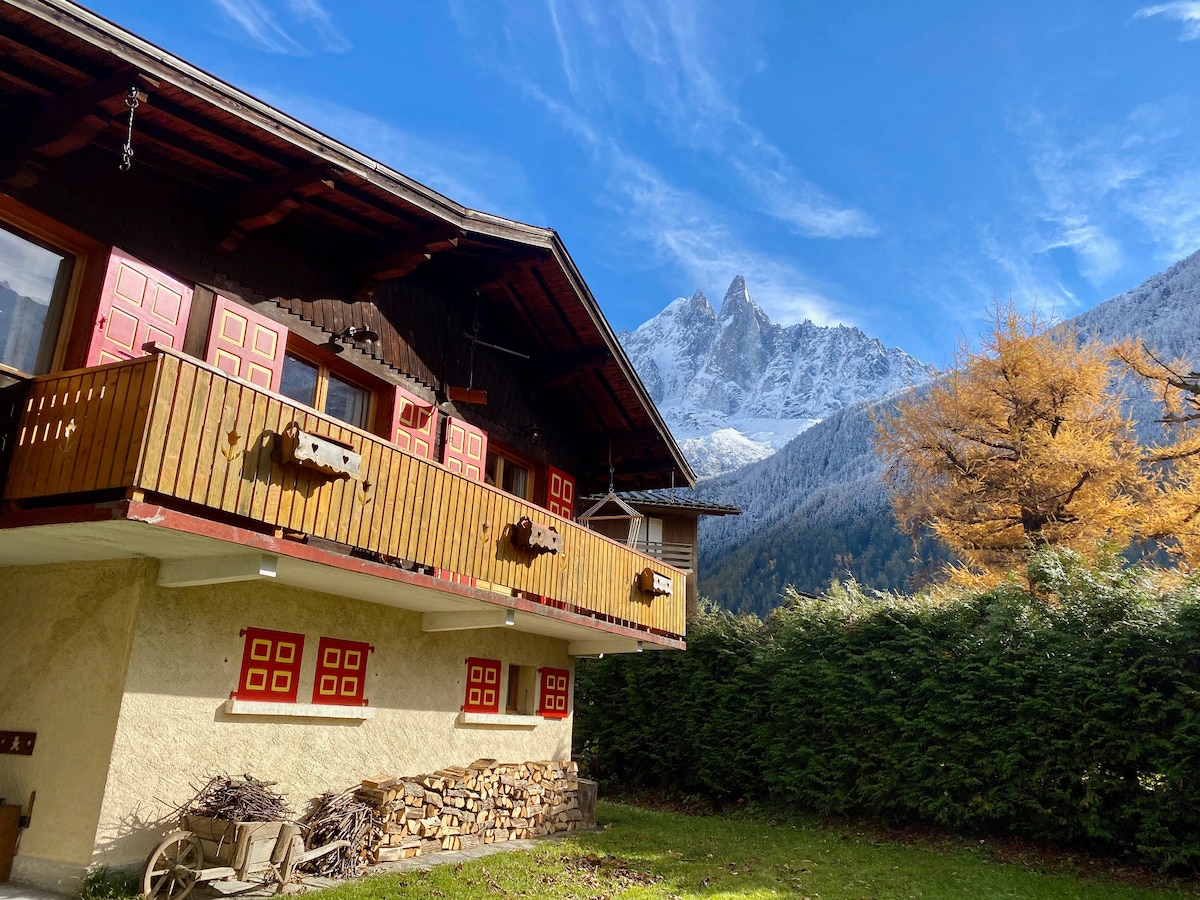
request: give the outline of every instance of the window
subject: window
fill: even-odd
[[[566,670],[551,668],[541,668],[540,673],[540,705],[537,713],[546,718],[566,718],[569,714],[569,685],[570,673]]]
[[[325,704],[355,706],[367,705],[364,695],[367,658],[373,647],[366,643],[322,637],[319,644],[317,665],[312,700],[313,704]]]
[[[533,705],[532,701],[535,690],[535,670],[530,667],[512,664],[508,665],[508,677],[505,709],[506,713],[513,714],[529,715],[533,714]]]
[[[241,671],[237,690],[233,696],[240,700],[295,703],[297,698],[299,675],[305,635],[257,628],[248,628],[241,631],[245,638]]]
[[[532,474],[532,467],[511,457],[489,450],[486,459],[486,481],[515,496],[525,499],[531,499],[533,479]]]
[[[283,362],[280,393],[287,397],[361,429],[368,430],[370,426],[371,390],[353,382],[324,364],[312,361],[288,350]]]
[[[468,658],[466,662],[467,668],[467,679],[464,704],[461,709],[465,712],[498,713],[499,709],[501,664],[499,660],[476,658]]]
[[[75,257],[25,233],[5,227],[0,227],[0,366],[26,374],[44,374],[51,369],[58,332],[72,277]]]

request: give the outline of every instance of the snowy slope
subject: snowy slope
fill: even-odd
[[[837,411],[865,399],[876,398],[931,378],[936,371],[898,349],[890,349],[854,327],[820,327],[808,321],[785,328],[773,322],[753,301],[742,276],[734,278],[717,313],[701,291],[675,301],[635,331],[618,335],[651,395],[699,475],[710,477],[767,457],[816,422]]]

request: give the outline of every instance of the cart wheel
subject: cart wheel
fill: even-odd
[[[177,831],[166,836],[151,852],[147,858],[141,884],[142,896],[148,900],[181,900],[191,892],[196,882],[196,871],[203,868],[203,850],[199,839],[188,831]]]

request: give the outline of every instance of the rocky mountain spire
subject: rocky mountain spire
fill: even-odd
[[[619,336],[638,372],[700,475],[716,474],[765,457],[809,425],[850,404],[923,381],[932,376],[934,370],[899,350],[890,350],[857,329],[844,327],[825,328],[806,322],[785,328],[773,322],[752,298],[745,279],[739,274],[732,281],[716,314],[702,290],[673,302],[636,330]]]

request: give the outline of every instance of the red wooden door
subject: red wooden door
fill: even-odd
[[[573,478],[555,467],[547,466],[547,486],[545,507],[549,511],[568,519],[573,518],[573,510],[575,487]]]
[[[394,405],[393,419],[390,438],[393,443],[405,450],[427,459],[434,459],[433,447],[437,420],[436,410],[432,403],[420,399],[402,388],[397,387]]]
[[[239,377],[264,389],[277,392],[280,388],[283,362],[288,333],[286,327],[219,294],[215,300],[205,356],[206,361],[234,376]]]
[[[110,255],[86,365],[91,366],[144,356],[143,343],[154,341],[182,350],[192,299],[192,287],[114,248]]]
[[[442,461],[448,469],[480,482],[484,481],[484,476],[487,446],[487,434],[480,429],[454,417],[447,417],[446,429],[446,438]]]

